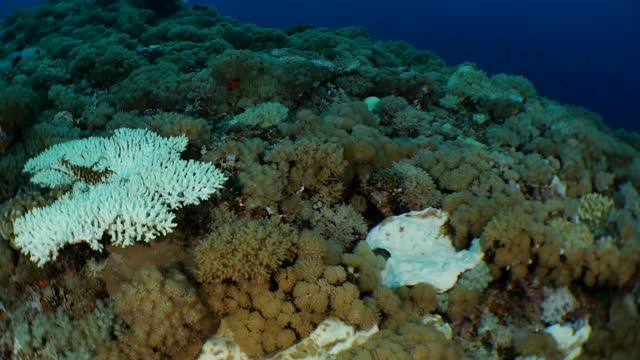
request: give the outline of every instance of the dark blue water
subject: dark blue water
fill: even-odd
[[[344,0],[303,1],[295,0],[248,1],[227,0],[198,0],[191,3],[211,4],[226,14],[261,26],[285,28],[297,23],[310,23],[321,26],[334,27],[358,24],[367,27],[376,39],[406,40],[419,48],[433,50],[453,65],[467,60],[478,63],[480,67],[492,73],[505,72],[525,75],[534,83],[542,95],[562,101],[583,106],[600,113],[611,127],[640,131],[640,117],[635,109],[638,101],[637,86],[640,82],[640,5],[639,0],[485,0],[412,1],[408,0],[380,1]],[[0,3],[0,12],[5,13],[13,8],[37,4],[37,0],[7,0]]]

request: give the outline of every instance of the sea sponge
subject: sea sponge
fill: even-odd
[[[114,310],[129,327],[113,344],[124,358],[133,359],[156,359],[197,354],[212,326],[212,318],[199,298],[196,290],[189,282],[184,274],[174,269],[163,272],[153,267],[140,269],[131,282],[122,286],[114,298]]]
[[[292,259],[296,249],[297,233],[287,225],[274,223],[267,220],[238,220],[228,224],[223,225],[212,233],[194,249],[194,254],[196,266],[196,276],[199,282],[220,282],[226,280],[241,281],[258,278],[267,278],[276,271],[285,260]]]

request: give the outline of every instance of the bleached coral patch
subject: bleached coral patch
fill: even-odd
[[[445,212],[431,207],[421,211],[414,211],[389,218],[384,221],[369,232],[366,240],[373,249],[379,248],[387,250],[391,256],[387,261],[384,269],[381,274],[383,285],[390,287],[398,287],[408,285],[414,285],[422,282],[430,284],[440,292],[446,291],[455,285],[459,275],[463,272],[472,268],[482,261],[483,255],[478,239],[474,240],[469,250],[456,251],[450,238],[441,230],[449,215]]]
[[[40,266],[55,258],[65,245],[86,242],[94,250],[102,250],[101,239],[104,233],[110,234],[113,244],[126,246],[142,240],[146,242],[171,231],[175,227],[174,216],[171,211],[186,205],[197,204],[219,191],[226,179],[222,172],[210,164],[179,159],[187,144],[187,137],[163,138],[147,130],[118,129],[112,138],[89,138],[55,145],[25,164],[24,171],[33,174],[32,182],[44,186],[76,185],[75,190],[47,207],[34,209],[14,221],[15,245]]]

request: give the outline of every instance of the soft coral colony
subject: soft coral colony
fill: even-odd
[[[397,41],[374,41],[360,26],[332,30],[301,24],[285,31],[242,24],[210,7],[190,6],[181,1],[86,0],[49,0],[40,6],[12,14],[1,27],[0,100],[0,352],[3,358],[162,359],[296,357],[355,359],[562,358],[640,358],[639,286],[640,242],[640,135],[607,129],[597,114],[542,97],[525,77],[501,74],[489,75],[469,63],[451,67],[434,54]]]

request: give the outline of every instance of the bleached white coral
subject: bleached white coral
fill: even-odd
[[[577,301],[568,288],[564,287],[555,289],[545,287],[544,290],[545,294],[545,298],[541,305],[543,311],[542,318],[544,322],[549,324],[562,323],[567,315],[575,310],[577,306]]]
[[[433,208],[427,208],[421,211],[413,211],[386,219],[370,231],[366,240],[372,249],[385,249],[390,255],[381,274],[381,278],[384,285],[388,287],[398,287],[426,283],[432,285],[439,292],[445,292],[455,285],[460,274],[476,266],[481,262],[484,255],[480,247],[478,239],[473,240],[471,248],[467,250],[456,251],[449,236],[442,232],[442,227],[448,219],[447,212]]]
[[[59,250],[66,245],[86,242],[94,250],[102,250],[101,239],[104,233],[108,234],[115,245],[126,246],[139,241],[148,241],[172,231],[175,225],[172,211],[186,205],[197,204],[219,191],[226,178],[219,170],[210,164],[180,159],[180,153],[187,147],[187,137],[163,138],[147,130],[119,129],[110,139],[94,137],[55,145],[25,164],[24,172],[33,173],[32,182],[49,187],[74,184],[76,189],[47,207],[33,209],[14,222],[15,244],[36,263],[40,266],[56,257]]]

